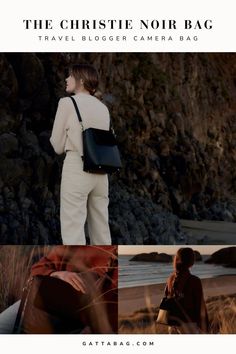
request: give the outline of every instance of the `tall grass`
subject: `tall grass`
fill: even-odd
[[[231,294],[233,295],[221,296],[213,297],[207,300],[207,306],[210,322],[210,333],[229,334],[236,334],[236,294]]]
[[[117,283],[113,284],[115,288],[110,288],[109,285],[113,280],[107,275],[98,279],[94,276],[93,272],[86,272],[88,269],[86,264],[84,264],[85,272],[81,272],[81,276],[86,284],[87,292],[87,298],[81,296],[81,308],[77,308],[78,313],[81,313],[81,323],[79,323],[79,329],[86,325],[82,333],[117,333],[117,304],[118,300],[117,295]],[[29,277],[32,265],[49,252],[51,248],[56,246],[0,246],[0,312],[21,298],[23,289]],[[33,307],[34,313],[31,312],[33,319],[36,315],[37,333],[48,333],[43,326],[47,323],[51,327],[50,319],[42,315],[39,308]],[[76,248],[72,247],[71,251],[72,255],[76,257]],[[46,321],[40,323],[40,316]],[[35,328],[33,323],[30,328]],[[64,301],[70,301],[69,298]],[[73,256],[71,258],[73,263]]]
[[[236,334],[236,294],[231,294],[233,295],[210,297],[206,302],[207,309],[209,317],[210,327],[210,334]],[[119,334],[168,334],[168,326],[156,324],[156,320],[158,312],[158,307],[147,306],[146,308],[135,311],[132,315],[128,316],[119,316]]]
[[[39,260],[45,253],[49,251],[50,246],[13,246],[8,245],[4,246],[0,246],[0,312],[12,304],[16,301],[21,297],[22,290],[29,276],[32,264]]]

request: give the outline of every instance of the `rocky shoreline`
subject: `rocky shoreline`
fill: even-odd
[[[229,247],[225,247],[215,252],[208,258],[204,261],[204,263],[209,264],[215,264],[222,265],[226,267],[236,268],[236,247],[231,246]],[[169,263],[173,261],[173,256],[165,253],[152,252],[150,253],[142,253],[134,255],[129,261],[138,262],[152,262]],[[195,260],[196,262],[201,261],[202,261],[202,256],[199,251],[194,250]]]

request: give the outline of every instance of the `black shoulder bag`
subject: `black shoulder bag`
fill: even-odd
[[[101,174],[112,173],[119,171],[122,165],[116,139],[111,128],[108,131],[100,129],[92,128],[84,129],[81,116],[78,107],[74,98],[70,97],[73,103],[80,123],[82,127],[83,151],[83,171],[91,173],[97,173]]]
[[[158,315],[156,321],[159,325],[160,324],[171,326],[179,326],[184,322],[189,322],[189,317],[185,310],[184,309],[184,304],[185,300],[183,296],[178,296],[176,293],[175,296],[170,297],[166,296],[164,298],[163,297],[159,306],[159,310]],[[190,277],[190,276],[189,276],[184,285],[184,289]]]

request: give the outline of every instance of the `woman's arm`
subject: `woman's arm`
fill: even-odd
[[[62,267],[65,262],[65,256],[64,258],[65,250],[64,246],[53,246],[51,250],[47,255],[43,257],[36,263],[32,266],[31,270],[31,274],[32,276],[41,275],[49,275],[53,272],[62,270]]]
[[[31,267],[31,276],[41,275],[46,276],[52,276],[67,282],[75,288],[75,289],[84,293],[86,292],[86,285],[79,273],[88,273],[88,277],[90,277],[89,273],[97,274],[98,277],[102,277],[106,274],[107,278],[109,278],[108,284],[109,284],[108,288],[111,289],[117,288],[118,272],[116,252],[116,247],[112,246],[103,246],[98,247],[92,246],[53,246],[50,252]]]
[[[68,283],[72,286],[78,291],[83,293],[83,294],[87,293],[87,288],[85,283],[81,276],[77,273],[69,271],[55,271],[50,274],[51,277],[54,277],[64,281]]]
[[[78,273],[71,271],[63,270],[68,267],[68,260],[65,256],[65,246],[54,246],[47,256],[43,257],[37,263],[32,266],[31,271],[31,275],[34,276],[38,275],[49,276],[55,277],[68,283],[72,286],[77,290],[85,294],[87,291],[86,285],[81,277]]]
[[[87,272],[87,271],[94,272],[102,276],[109,272],[113,270],[113,264],[116,264],[117,256],[116,254],[117,248],[116,246],[68,246],[62,245],[60,246],[53,246],[51,250],[46,256],[40,259],[37,263],[32,266],[31,271],[31,275],[49,275],[53,272],[60,271]],[[116,276],[114,273],[113,275],[115,278]]]
[[[57,154],[61,154],[64,152],[65,148],[66,139],[67,135],[67,131],[68,127],[67,128],[68,115],[70,108],[70,100],[66,97],[59,99],[59,101],[58,106],[55,118],[51,136],[50,141],[54,149]]]

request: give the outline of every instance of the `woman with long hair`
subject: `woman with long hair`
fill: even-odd
[[[70,97],[60,98],[50,141],[56,153],[59,154],[66,153],[66,155],[63,166],[61,182],[60,211],[61,231],[63,244],[72,245],[82,245],[86,244],[84,226],[87,219],[90,244],[99,245],[107,245],[111,244],[111,240],[108,219],[108,179],[107,174],[89,173],[83,171],[83,158],[82,127],[78,119],[74,105]],[[110,119],[109,112],[106,106],[97,98],[94,95],[98,86],[98,75],[97,71],[93,66],[86,64],[77,64],[70,67],[69,75],[66,80],[66,92],[73,95],[81,115],[84,129],[91,128],[95,128],[105,130],[109,130],[110,124]]]
[[[174,271],[167,280],[165,291],[165,297],[175,297],[178,302],[179,311],[181,312],[181,318],[177,319],[175,324],[169,327],[169,333],[187,333],[191,334],[200,333],[207,333],[208,329],[208,318],[203,293],[201,281],[198,277],[190,273],[190,269],[193,265],[195,260],[195,256],[194,252],[191,248],[188,247],[184,248],[180,248],[175,255],[173,265]]]

